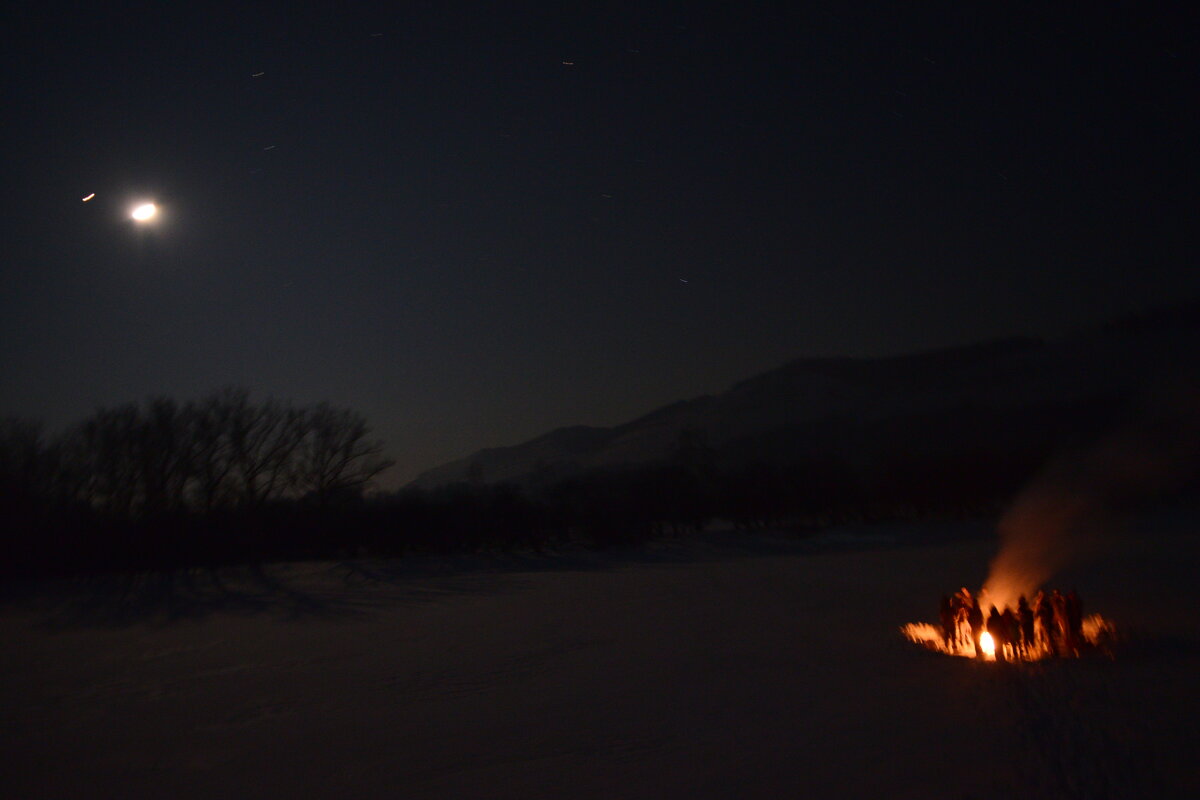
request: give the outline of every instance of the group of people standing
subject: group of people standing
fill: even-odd
[[[965,650],[973,646],[976,657],[984,658],[987,650],[981,641],[985,632],[990,635],[996,660],[1033,660],[1048,656],[1055,657],[1078,655],[1086,644],[1082,628],[1083,618],[1082,603],[1075,589],[1063,594],[1055,590],[1048,593],[1039,590],[1031,605],[1024,595],[1020,596],[1016,610],[1006,606],[1002,611],[992,604],[985,615],[981,598],[976,598],[964,587],[952,595],[941,597],[940,616],[946,649]]]

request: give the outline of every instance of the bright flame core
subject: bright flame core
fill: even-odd
[[[147,221],[153,218],[157,213],[157,206],[153,203],[144,203],[134,208],[130,216],[137,221]]]
[[[995,654],[995,644],[992,635],[986,632],[982,632],[979,640],[981,649],[985,657],[994,658]]]

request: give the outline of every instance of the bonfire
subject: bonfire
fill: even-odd
[[[911,623],[902,627],[901,632],[910,640],[932,650],[949,655],[992,661],[1037,661],[1053,658],[1074,658],[1094,653],[1112,655],[1111,647],[1117,633],[1112,623],[1098,614],[1083,615],[1081,600],[1074,590],[1064,593],[1038,591],[1031,601],[1021,594],[1014,604],[1000,593],[983,590],[976,597],[963,587],[958,592],[942,598],[939,624]]]

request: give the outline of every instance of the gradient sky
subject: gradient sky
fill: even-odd
[[[104,5],[9,4],[3,53],[5,170],[0,301],[0,411],[66,424],[101,406],[163,393],[185,400],[229,383],[303,403],[325,399],[364,412],[399,464],[392,481],[485,446],[511,444],[565,424],[616,424],[667,402],[712,391],[801,355],[882,355],[1015,333],[1055,334],[1104,317],[1200,295],[1197,270],[1197,25],[1182,12],[1030,16],[903,4],[799,3],[803,11],[754,11],[750,3],[702,13],[695,4],[468,6],[440,2],[277,8],[197,2],[108,11]],[[142,197],[161,204],[159,223],[138,229],[127,212]]]

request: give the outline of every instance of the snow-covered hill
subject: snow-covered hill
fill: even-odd
[[[464,480],[519,481],[535,474],[560,476],[586,469],[653,462],[671,457],[684,430],[697,432],[708,446],[770,459],[780,455],[753,443],[786,442],[795,457],[805,456],[795,448],[821,449],[850,459],[863,450],[865,438],[880,447],[890,446],[887,431],[905,432],[894,446],[910,447],[914,438],[931,449],[961,446],[961,437],[985,439],[1043,425],[1057,425],[1091,403],[1131,402],[1146,392],[1169,385],[1179,374],[1194,372],[1200,337],[1200,303],[1114,322],[1055,342],[1020,338],[922,353],[881,358],[803,358],[738,383],[720,394],[678,402],[614,428],[576,427],[560,429],[519,445],[485,450],[424,472],[412,485],[428,488]]]

